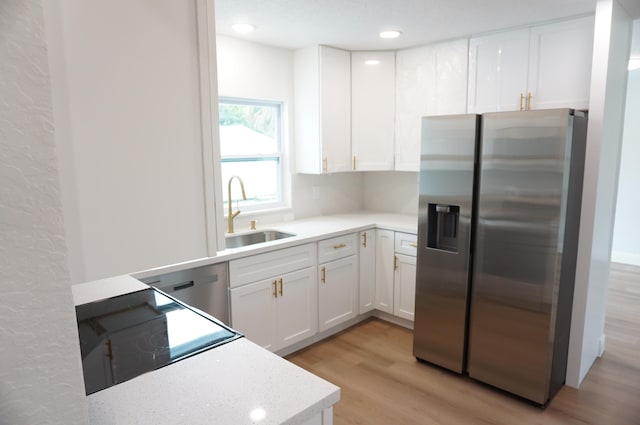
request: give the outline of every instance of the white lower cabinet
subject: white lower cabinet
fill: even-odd
[[[359,262],[359,313],[363,314],[372,310],[375,308],[376,278],[376,229],[371,229],[360,233]]]
[[[315,265],[315,243],[300,246],[239,259],[230,262],[231,326],[241,332],[249,339],[269,350],[276,351],[315,335],[318,329],[317,286],[317,269]],[[259,280],[245,283],[250,277]],[[301,270],[294,270],[303,267]]]
[[[269,350],[276,351],[315,335],[317,331],[316,267],[310,267],[303,270],[268,279],[231,290],[232,316],[233,327],[243,333],[247,338]]]
[[[277,346],[277,315],[276,298],[273,294],[273,280],[269,279],[231,289],[230,294],[232,310],[231,321],[233,328],[241,332],[249,339],[255,343],[271,351],[275,351]]]
[[[350,234],[318,242],[319,263],[318,270],[318,300],[319,332],[324,331],[355,317],[358,313],[358,278],[359,274],[358,247],[358,234]],[[324,259],[333,259],[332,261],[322,262]]]
[[[395,254],[394,275],[394,305],[393,314],[400,317],[414,322],[415,312],[416,265],[417,247],[417,235],[407,233],[395,232],[394,247]]]
[[[376,272],[375,295],[375,308],[386,313],[393,314],[393,298],[394,292],[393,288],[394,270],[394,231],[386,230],[376,229],[376,255],[375,268]]]
[[[385,230],[377,230],[376,247],[376,309],[413,322],[414,316],[416,266],[416,235]]]
[[[375,309],[410,321],[414,321],[414,309],[416,266],[416,235],[379,229],[370,229],[365,231],[340,236],[313,243],[287,248],[230,261],[229,271],[231,314],[231,326],[242,333],[250,340],[271,351],[279,351]]]
[[[415,298],[416,276],[416,257],[407,256],[409,255],[396,254],[396,266],[394,276],[394,303],[393,314],[400,317],[414,322],[415,310]]]

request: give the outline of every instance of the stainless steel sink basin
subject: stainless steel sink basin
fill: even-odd
[[[264,230],[260,231],[254,231],[249,233],[234,235],[230,235],[225,238],[225,244],[226,248],[235,248],[282,239],[294,236],[296,235],[293,234],[272,230]]]

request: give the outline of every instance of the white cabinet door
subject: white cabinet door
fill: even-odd
[[[394,279],[394,231],[386,230],[376,229],[376,264],[375,262],[376,275],[375,308],[381,311],[393,314]]]
[[[479,113],[499,111],[512,111],[519,110],[521,105],[526,101],[527,85],[527,74],[529,66],[529,38],[530,30],[528,29],[503,32],[486,36],[471,38],[469,48],[468,105],[467,109],[469,113]]]
[[[288,346],[317,334],[318,324],[317,300],[316,267],[311,267],[306,269],[284,275],[277,279],[277,317],[278,349]]]
[[[317,308],[316,267],[311,267],[306,269],[231,289],[231,325],[252,341],[271,351],[275,351],[300,341],[317,333]]]
[[[570,108],[581,109],[588,109],[589,100],[594,28],[594,17],[593,16],[534,27],[531,30],[528,92],[532,95],[530,102],[530,109]]]
[[[396,108],[395,131],[395,169],[402,171],[419,171],[420,142],[421,134],[421,117],[430,115],[461,114],[466,112],[467,94],[468,41],[465,39],[398,51],[396,55]]]
[[[319,288],[318,292],[319,302],[319,331],[321,332],[346,321],[356,316],[358,311],[358,268],[359,264],[357,255],[348,257],[320,265],[319,268]]]
[[[395,132],[395,169],[403,171],[419,171],[419,164],[421,133],[421,117],[436,114],[436,87],[435,52],[433,46],[424,46],[416,48],[398,51],[396,55],[396,109]]]
[[[277,283],[276,279],[268,279],[231,289],[231,326],[242,333],[251,341],[271,351],[278,350],[276,300]]]
[[[375,309],[376,267],[375,269],[376,254],[376,229],[360,232],[359,268],[359,313],[362,314]]]
[[[324,46],[315,46],[294,51],[294,102],[296,153],[296,170],[301,173],[310,173],[315,174],[348,171],[352,170],[351,152],[351,57],[349,52]]]
[[[454,114],[462,114],[466,113],[467,107],[468,55],[468,39],[462,39],[434,45],[436,65],[435,63],[436,88],[435,102],[435,114],[439,115]]]
[[[351,58],[349,52],[337,49],[320,46],[320,66],[321,135],[324,166],[324,173],[339,172],[351,170]]]
[[[416,275],[416,257],[412,256],[398,254],[396,257],[396,268],[394,276],[394,315],[409,320],[414,321],[415,311],[415,297]]]
[[[352,131],[353,169],[358,171],[377,170],[392,170],[394,166],[394,153],[395,85],[395,52],[386,51],[384,52],[352,52],[351,56],[352,76]]]

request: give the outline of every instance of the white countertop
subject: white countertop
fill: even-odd
[[[172,425],[185,424],[193,425],[204,424],[238,425],[247,424],[300,424],[339,401],[340,391],[338,387],[261,348],[244,338],[223,345],[93,394],[87,397],[91,425],[134,424]],[[262,416],[261,412],[265,417],[261,420],[252,420],[252,415]]]
[[[417,234],[418,219],[416,215],[407,215],[387,213],[364,212],[314,217],[293,221],[260,226],[257,230],[275,230],[294,234],[295,236],[265,243],[218,251],[215,257],[208,257],[133,273],[131,276],[139,279],[185,269],[203,266],[244,257],[274,250],[317,241],[348,233],[357,232],[374,228],[379,228],[396,231]],[[236,234],[251,233],[246,230],[239,230]]]
[[[147,285],[134,278],[127,275],[111,277],[72,286],[72,294],[75,306],[128,293],[147,288]]]

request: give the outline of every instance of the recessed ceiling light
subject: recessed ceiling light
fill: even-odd
[[[377,65],[381,62],[379,60],[375,59],[368,59],[370,60],[365,60],[365,64],[368,65]]]
[[[255,26],[251,24],[245,23],[237,23],[232,25],[232,29],[236,32],[242,34],[246,34],[251,32],[255,30]]]
[[[401,32],[396,30],[386,30],[381,32],[380,31],[379,37],[385,39],[391,39],[399,37],[401,34]]]

